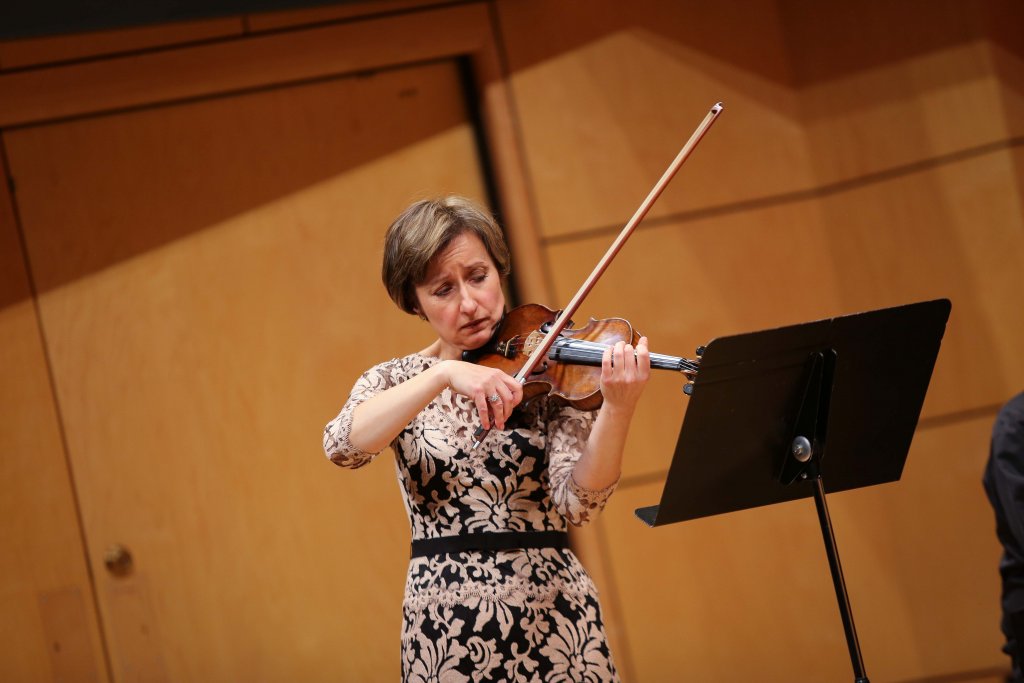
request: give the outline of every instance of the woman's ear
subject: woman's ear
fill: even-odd
[[[413,310],[414,314],[418,316],[421,320],[426,321],[427,319],[426,317],[418,307],[414,307]]]

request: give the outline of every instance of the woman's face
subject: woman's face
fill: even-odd
[[[427,319],[439,335],[443,346],[442,357],[457,358],[462,350],[477,349],[490,339],[504,312],[505,303],[499,274],[482,241],[473,232],[463,232],[451,241],[449,245],[429,262],[424,281],[415,287],[419,307],[417,311]]]

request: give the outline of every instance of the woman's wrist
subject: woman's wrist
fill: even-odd
[[[627,423],[630,422],[635,411],[635,404],[623,405],[605,401],[602,406],[600,414],[606,415],[606,420],[613,420],[617,422],[624,421]]]
[[[447,388],[451,389],[451,365],[453,361],[445,359],[440,361],[435,367],[437,374],[437,394]]]

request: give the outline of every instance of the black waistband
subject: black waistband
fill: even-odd
[[[568,548],[568,534],[563,531],[529,531],[527,532],[489,532],[465,534],[453,536],[413,540],[411,546],[411,558],[473,550],[504,550],[528,548]]]

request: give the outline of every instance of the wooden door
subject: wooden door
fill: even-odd
[[[24,257],[13,204],[7,191],[0,191],[0,520],[0,672],[0,681],[72,681],[88,683],[107,679],[93,591],[85,557],[70,474],[63,447],[59,416],[51,386],[44,343]]]
[[[378,278],[382,235],[390,219],[413,199],[452,191],[483,199],[477,152],[458,69],[448,61],[45,124],[8,132],[5,141],[63,423],[114,680],[249,681],[385,680],[398,677],[400,610],[409,533],[389,452],[363,471],[342,471],[323,458],[322,427],[339,409],[358,374],[374,363],[424,346],[431,338],[424,323],[396,311]],[[131,555],[131,569],[122,576],[105,569],[104,555],[119,545]]]

